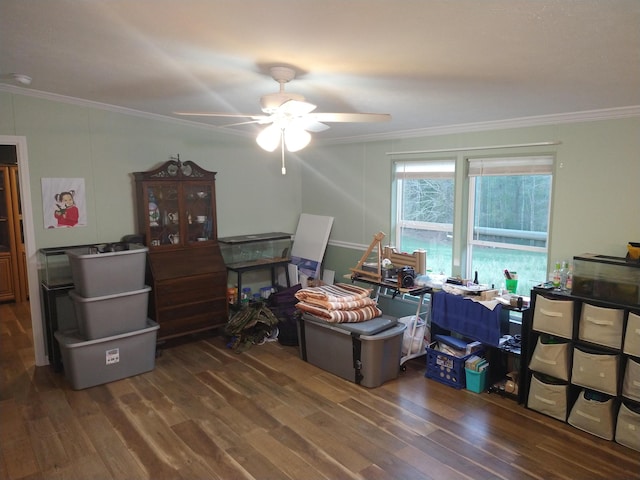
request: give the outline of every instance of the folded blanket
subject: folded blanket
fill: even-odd
[[[370,305],[355,309],[349,310],[328,310],[318,306],[301,301],[300,301],[294,306],[300,310],[306,312],[332,323],[351,323],[367,321],[382,315],[382,311],[375,305]]]
[[[332,303],[341,302],[354,302],[370,296],[372,290],[354,285],[342,283],[338,283],[333,285],[326,285],[315,287],[300,289],[295,295],[298,300],[308,302],[312,301],[319,302],[328,302]]]

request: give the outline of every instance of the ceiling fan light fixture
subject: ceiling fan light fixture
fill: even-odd
[[[275,124],[271,124],[260,132],[256,139],[257,144],[263,149],[269,152],[273,152],[278,146],[280,142],[282,133],[280,128]]]
[[[284,140],[286,147],[289,152],[296,152],[303,149],[310,143],[311,139],[311,135],[305,130],[301,128],[287,127],[284,131]]]

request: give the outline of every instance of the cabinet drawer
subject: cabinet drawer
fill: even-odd
[[[640,452],[640,409],[635,410],[622,403],[617,418],[617,423],[615,437],[616,442]]]
[[[567,415],[568,384],[559,384],[547,383],[534,373],[531,378],[527,403],[528,408],[532,409],[544,414],[562,421],[566,421]]]
[[[222,275],[210,274],[179,279],[163,282],[158,282],[155,295],[158,309],[208,300],[221,297],[226,299],[226,278]]]
[[[603,401],[595,399],[588,399],[583,389],[572,409],[568,419],[568,423],[577,428],[599,437],[609,440],[613,440],[615,425],[615,405],[613,397]]]
[[[579,326],[579,338],[583,340],[615,348],[621,348],[624,318],[624,310],[600,307],[586,303],[583,303]]]
[[[640,315],[630,312],[628,317],[623,349],[624,353],[640,357]]]
[[[589,351],[585,351],[576,345],[573,350],[573,363],[571,383],[611,395],[617,395],[618,387],[619,355],[615,354],[599,353],[594,353]]]
[[[629,357],[627,361],[625,373],[623,381],[622,394],[625,397],[640,402],[640,363]]]
[[[545,338],[539,336],[529,366],[530,369],[565,381],[569,381],[569,375],[570,343],[543,343]]]
[[[160,326],[159,337],[164,338],[181,334],[188,333],[210,329],[225,325],[228,319],[226,299],[221,300],[215,300],[185,305],[176,305],[169,308],[164,308],[158,311],[157,320]]]
[[[573,337],[573,320],[574,302],[570,300],[555,300],[549,299],[541,295],[537,295],[535,303],[533,322],[533,328],[535,331],[547,333],[569,339]]]

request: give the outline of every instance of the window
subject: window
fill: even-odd
[[[546,280],[549,217],[550,209],[553,159],[549,156],[523,157],[469,159],[469,201],[467,259],[467,273],[471,279],[472,272],[478,271],[480,283],[494,284],[497,288],[504,286],[504,270],[516,271],[518,275],[518,293],[525,294],[535,285]]]
[[[396,209],[396,230],[395,245],[398,250],[411,253],[418,249],[425,249],[427,253],[427,268],[437,273],[451,274],[452,258],[452,241],[454,209],[454,184],[455,160],[423,161],[399,161],[395,163]]]

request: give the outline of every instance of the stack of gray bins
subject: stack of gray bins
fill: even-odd
[[[75,290],[69,292],[76,313],[77,329],[56,332],[55,336],[60,346],[64,372],[73,389],[79,390],[147,372],[155,368],[155,350],[158,325],[148,318],[148,298],[151,288],[144,284],[147,248],[141,245],[117,243],[67,250]]]

